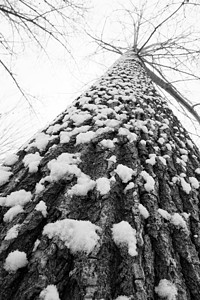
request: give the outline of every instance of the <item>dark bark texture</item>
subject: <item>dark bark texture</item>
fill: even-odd
[[[200,216],[199,193],[198,184],[194,185],[194,178],[199,179],[200,155],[197,148],[163,99],[159,96],[140,61],[133,52],[127,52],[116,62],[100,80],[81,96],[43,132],[50,138],[44,147],[39,147],[33,138],[28,147],[18,152],[18,159],[10,168],[11,173],[10,179],[0,186],[1,197],[5,197],[16,191],[23,190],[32,192],[32,200],[23,206],[24,211],[16,215],[10,222],[5,220],[5,213],[11,208],[5,205],[0,206],[0,300],[27,300],[46,299],[40,293],[49,285],[56,285],[60,300],[112,300],[122,296],[136,300],[200,300],[200,294]],[[82,251],[72,252],[58,236],[50,238],[42,232],[45,226],[49,223],[64,219],[87,220],[101,228],[98,233],[99,239],[95,247],[88,253]],[[95,184],[85,195],[69,193],[77,182],[77,176],[67,172],[58,178],[48,179],[50,173],[49,162],[63,153],[79,153],[79,169],[93,181],[102,177],[110,179],[110,190],[106,193],[100,192]],[[112,234],[112,225],[126,220],[136,231],[137,256],[130,256],[127,243],[115,244]],[[5,265],[8,254],[16,250],[26,252],[28,264],[14,271],[6,270]],[[173,296],[160,294],[154,290],[162,279],[166,279],[176,287],[177,293]],[[30,172],[23,160],[26,154],[40,152],[41,159],[37,170]],[[116,170],[118,165],[123,165],[134,171],[126,181]],[[9,239],[5,239],[8,232],[14,225],[19,225],[18,235]],[[47,207],[47,216],[35,208],[40,201],[44,201]],[[142,175],[144,170],[156,184],[148,188],[148,178]],[[149,217],[145,218],[139,207],[140,203],[149,211]],[[70,132],[69,141],[61,141],[62,132]],[[159,209],[167,211],[171,216],[167,219],[161,215]],[[174,214],[179,214],[183,223],[173,221]],[[43,189],[36,193],[36,185],[39,181]],[[82,142],[78,142],[78,137],[86,129]],[[111,140],[109,146],[101,142],[104,140]],[[39,240],[37,249],[34,243]],[[130,181],[129,189],[125,190]],[[156,160],[152,164],[153,156]],[[87,139],[90,133],[92,138]]]

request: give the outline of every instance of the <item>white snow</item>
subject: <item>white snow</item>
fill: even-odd
[[[128,129],[120,127],[118,131],[119,135],[123,135],[128,137],[126,138],[128,138],[130,142],[136,141],[138,136],[137,135],[137,134],[130,132]]]
[[[159,157],[160,162],[161,161],[163,165],[166,165],[166,159],[164,157],[160,156]]]
[[[182,228],[187,230],[187,226],[185,221],[182,216],[178,213],[174,213],[171,217],[170,222],[174,225]]]
[[[83,133],[79,133],[76,137],[76,145],[83,143],[89,143],[95,136],[95,132],[91,131],[90,131]]]
[[[43,290],[42,290],[39,296],[40,299],[43,300],[60,300],[59,294],[57,290],[57,287],[54,285],[49,285]]]
[[[171,219],[171,215],[166,211],[167,210],[161,209],[159,207],[158,212],[164,219],[169,220]]]
[[[128,246],[128,251],[129,255],[134,256],[135,256],[138,254],[136,250],[137,249],[136,244],[137,243],[136,236],[136,230],[132,228],[130,224],[129,223],[125,221],[121,221],[120,223],[114,224],[113,223],[112,232],[112,236],[114,241],[117,246],[124,245],[124,244]]]
[[[115,170],[115,171],[121,179],[123,183],[127,183],[128,181],[132,179],[132,175],[136,174],[135,173],[132,169],[122,164],[119,164]]]
[[[147,219],[149,217],[149,213],[145,206],[144,206],[141,204],[139,204],[138,207],[139,210],[141,215],[145,218],[143,219]]]
[[[12,207],[4,214],[3,222],[4,220],[4,222],[8,222],[12,221],[15,216],[24,211],[22,206],[21,205],[17,205]]]
[[[35,252],[37,248],[40,243],[40,241],[41,240],[37,239],[34,244],[34,246],[32,252]]]
[[[107,194],[110,190],[110,181],[109,179],[105,177],[100,177],[102,178],[98,178],[96,181],[96,187],[98,191],[99,191],[101,195],[103,195]]]
[[[146,159],[146,163],[153,165],[152,166],[156,164],[156,154],[149,154],[149,159]]]
[[[60,134],[60,142],[61,144],[66,143],[68,143],[70,140],[70,136],[71,136],[69,132],[63,131],[61,131]]]
[[[29,170],[30,173],[34,173],[38,171],[38,167],[42,158],[39,153],[40,152],[35,152],[34,154],[32,153],[28,154],[23,158],[23,162],[25,166],[28,166]]]
[[[41,212],[44,217],[48,216],[47,215],[47,207],[44,201],[41,200],[36,206],[35,208],[36,210]]]
[[[71,116],[70,117],[70,118],[74,123],[75,126],[79,126],[80,125],[87,120],[88,120],[92,117],[91,114],[90,114],[86,112],[80,112],[82,113],[77,113]]]
[[[185,192],[187,194],[189,194],[191,190],[191,188],[190,184],[186,182],[184,178],[180,177],[180,180],[182,188]]]
[[[168,151],[172,151],[172,148],[170,144],[168,143],[165,144],[165,145],[168,150]]]
[[[155,291],[158,295],[159,297],[164,298],[167,300],[176,300],[176,296],[178,295],[176,286],[173,283],[166,279],[161,279],[163,280],[160,280],[159,284],[156,288],[155,286]]]
[[[200,174],[200,168],[196,168],[198,169],[195,169],[195,173]]]
[[[21,268],[25,267],[28,263],[27,257],[25,252],[19,251],[20,250],[16,250],[12,252],[10,252],[5,261],[4,268],[7,271],[14,272]]]
[[[90,178],[90,177],[83,173],[81,173],[81,175],[77,180],[77,184],[74,185],[68,192],[69,195],[86,196],[88,192],[94,188],[96,184],[96,182]]]
[[[76,164],[77,164],[80,162],[79,153],[72,154],[70,153],[63,153],[56,158],[58,159],[54,159],[50,161],[49,161],[47,165],[50,171],[50,178],[53,180],[57,181],[63,177],[67,175],[75,175],[77,176],[81,174],[81,170],[78,168]]]
[[[41,151],[45,149],[48,143],[51,138],[50,135],[43,133],[45,132],[41,132],[37,134],[35,138],[35,141],[30,144],[26,147],[26,151],[28,151],[31,147],[35,147],[39,149]],[[51,125],[50,127],[52,127]]]
[[[15,225],[9,229],[4,239],[7,240],[13,239],[17,237],[18,236],[18,232],[21,226],[20,224],[17,224]]]
[[[116,163],[117,159],[115,155],[112,155],[111,157],[107,159],[107,160],[111,162]]]
[[[189,181],[190,181],[192,187],[196,189],[200,188],[199,187],[199,183],[198,180],[194,177],[189,177]]]
[[[98,229],[98,232],[101,228],[97,226],[89,221],[81,221],[70,219],[62,219],[64,220],[57,221],[53,223],[49,223],[44,227],[43,234],[48,236],[50,239],[56,236],[60,238],[70,250],[73,254],[74,253],[81,251],[85,252],[88,254],[93,250],[97,243],[99,239],[99,237],[96,232]]]
[[[115,147],[114,141],[109,139],[104,139],[98,144],[100,144],[105,148],[107,148],[111,149]]]
[[[49,135],[44,133],[45,132],[40,132],[42,133],[37,134],[37,137],[36,135],[34,146],[38,148],[41,151],[45,149],[50,139],[50,136]]]
[[[1,186],[8,182],[9,181],[9,177],[14,173],[11,172],[9,167],[6,167],[0,166],[0,186]]]
[[[12,166],[14,164],[18,161],[18,155],[15,154],[11,154],[7,156],[4,161],[4,165],[8,166]]]
[[[23,189],[22,190],[16,191],[11,193],[11,194],[6,197],[0,197],[0,205],[4,206],[11,207],[18,205],[24,206],[27,203],[31,201],[32,195],[30,191],[28,191],[28,192]]]
[[[141,175],[146,182],[144,185],[144,189],[145,188],[147,192],[149,192],[153,190],[154,190],[155,181],[154,181],[153,177],[146,172],[147,171],[143,171],[142,170]]]
[[[165,140],[163,137],[161,137],[158,139],[158,143],[162,145],[164,144]]]
[[[132,182],[131,182],[125,187],[124,191],[125,195],[127,191],[134,188],[135,184]]]

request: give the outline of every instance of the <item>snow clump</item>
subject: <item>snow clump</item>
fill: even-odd
[[[129,300],[130,298],[126,296],[119,296],[114,300]]]
[[[171,219],[171,215],[166,211],[167,210],[161,209],[159,207],[158,212],[164,219],[169,220]]]
[[[69,195],[71,196],[75,195],[80,196],[86,196],[89,191],[94,189],[95,185],[96,187],[96,182],[93,180],[87,175],[83,173],[82,172],[79,178],[78,176],[77,182],[68,192]]]
[[[17,224],[15,225],[9,229],[4,239],[7,240],[13,239],[17,237],[18,236],[18,232],[21,226],[20,224]]]
[[[152,166],[156,164],[156,154],[149,154],[149,159],[146,159],[146,163],[153,165]]]
[[[18,155],[14,154],[11,154],[7,156],[4,161],[4,165],[9,166],[11,166],[15,164],[18,160]]]
[[[3,221],[5,222],[9,222],[13,220],[14,217],[20,213],[24,212],[24,211],[21,205],[18,205],[11,207],[4,215]]]
[[[136,248],[137,250],[136,243],[137,243],[136,236],[136,230],[132,228],[130,224],[129,223],[125,221],[120,221],[122,222],[113,225],[112,230],[112,236],[114,241],[117,246],[123,245],[124,244],[128,246],[128,251],[129,255],[133,256],[137,256],[138,252],[137,254]]]
[[[76,137],[76,145],[83,143],[89,143],[95,136],[95,132],[91,131],[90,131],[83,133],[79,133]]]
[[[191,187],[189,183],[187,183],[183,177],[180,177],[180,180],[182,188],[185,192],[187,194],[189,194],[191,190]]]
[[[194,177],[189,177],[189,181],[190,181],[192,187],[196,189],[200,188],[199,187],[199,183],[198,180]]]
[[[161,279],[163,280],[160,280],[159,284],[156,288],[155,286],[155,291],[158,295],[159,297],[164,298],[167,300],[176,300],[176,296],[178,295],[176,286],[173,283],[166,279]]]
[[[50,239],[56,236],[62,240],[65,244],[67,248],[69,248],[72,253],[76,253],[80,251],[86,252],[88,254],[93,250],[97,243],[99,239],[99,237],[96,232],[97,230],[100,231],[100,227],[97,226],[89,221],[81,221],[70,219],[62,219],[64,220],[57,221],[53,223],[49,223],[44,227],[43,234],[48,236]]]
[[[41,201],[36,205],[35,210],[40,211],[45,218],[47,215],[47,207],[44,201]]]
[[[79,153],[63,153],[56,158],[58,159],[54,159],[48,162],[47,167],[49,168],[50,172],[50,179],[56,181],[60,180],[62,178],[67,175],[72,176],[70,175],[75,175],[77,176],[81,174],[81,170],[78,168],[76,164],[77,164],[81,161],[79,157]]]
[[[138,207],[139,210],[141,215],[145,218],[143,219],[147,219],[149,217],[149,213],[147,209],[146,210],[146,206],[145,208],[142,204],[139,204]]]
[[[101,195],[103,195],[107,194],[110,190],[110,180],[107,178],[105,177],[101,177],[103,178],[98,178],[96,181],[96,187],[98,191],[99,191]]]
[[[23,162],[25,167],[28,166],[29,170],[30,173],[34,173],[38,171],[38,167],[42,158],[39,153],[40,152],[35,152],[34,154],[32,153],[28,154],[23,158]]]
[[[187,230],[187,226],[185,221],[182,216],[178,213],[174,213],[171,217],[170,222],[174,225],[182,228],[186,230]]]
[[[115,171],[121,179],[123,183],[127,183],[128,181],[132,179],[132,175],[136,174],[135,173],[132,169],[122,164],[119,164],[115,170]]]
[[[98,144],[100,144],[105,148],[111,149],[115,147],[114,141],[109,139],[104,139]]]
[[[21,190],[13,192],[9,195],[6,197],[0,197],[0,205],[3,206],[12,207],[18,205],[24,206],[27,203],[31,201],[32,195],[30,191],[28,191],[28,192],[23,189],[21,189]]]
[[[40,299],[43,300],[60,300],[59,294],[57,290],[57,287],[54,285],[49,285],[43,290],[42,290],[39,296]]]
[[[4,268],[6,271],[11,272],[15,272],[20,268],[21,268],[25,267],[28,263],[27,257],[25,252],[19,251],[20,250],[16,250],[12,252],[10,252],[5,261]]]
[[[9,167],[6,167],[0,166],[0,186],[1,186],[8,182],[10,177],[13,173],[11,172]]]
[[[147,171],[143,171],[142,170],[141,175],[146,182],[144,185],[145,190],[148,192],[152,191],[153,190],[154,190],[155,181],[154,181],[153,177],[146,172]]]

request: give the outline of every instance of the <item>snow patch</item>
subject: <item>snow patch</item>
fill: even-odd
[[[105,177],[101,177],[103,178],[98,178],[96,181],[96,187],[98,191],[99,191],[101,195],[103,195],[107,194],[110,190],[110,180],[107,178]]]
[[[114,141],[109,139],[104,139],[98,144],[100,144],[105,148],[111,149],[115,147]]]
[[[189,194],[191,190],[191,188],[190,184],[186,182],[184,178],[180,177],[180,180],[182,188],[185,192],[187,194]]]
[[[1,186],[8,182],[10,177],[13,173],[11,172],[9,167],[6,167],[0,166],[0,186]]]
[[[153,177],[146,172],[147,171],[143,171],[142,170],[141,175],[146,182],[144,185],[144,187],[147,192],[152,192],[150,191],[154,190],[155,181],[154,181]]]
[[[78,176],[77,182],[68,192],[69,195],[74,196],[72,195],[82,196],[86,196],[88,192],[94,188],[96,184],[97,183],[93,180],[87,175],[83,173],[82,172],[79,178]]]
[[[141,215],[145,218],[143,219],[147,219],[149,217],[149,213],[147,209],[146,210],[146,206],[145,208],[142,204],[139,204],[138,207],[139,210]]]
[[[54,285],[49,285],[43,290],[42,290],[39,296],[40,299],[45,300],[60,300],[59,294],[57,290],[57,287]]]
[[[4,268],[6,271],[11,272],[15,272],[20,268],[21,268],[25,267],[28,263],[27,257],[25,252],[19,251],[20,250],[16,250],[12,252],[10,252],[5,261]]]
[[[38,171],[38,167],[42,158],[39,153],[40,152],[35,152],[34,154],[32,153],[28,154],[23,158],[23,162],[25,167],[28,166],[29,170],[30,173],[34,173]]]
[[[18,236],[18,232],[21,226],[20,224],[17,224],[15,225],[9,229],[4,239],[7,240],[13,239],[17,237]]]
[[[164,219],[169,220],[171,219],[171,215],[166,211],[167,210],[161,209],[159,207],[158,212]]]
[[[93,250],[97,243],[99,239],[99,237],[96,232],[96,231],[100,231],[100,227],[97,226],[89,221],[81,221],[69,219],[65,219],[63,220],[57,221],[53,223],[49,223],[44,227],[43,234],[48,236],[50,239],[54,237],[55,236],[59,237],[65,244],[67,248],[69,248],[72,253],[75,253],[81,251],[85,252],[88,254]]]
[[[76,137],[76,145],[83,143],[89,143],[95,136],[95,132],[91,131],[90,131],[83,133],[79,133]]]
[[[187,226],[185,221],[181,215],[177,213],[174,213],[171,217],[170,222],[174,225],[182,228],[187,230]]]
[[[7,156],[4,161],[4,165],[9,166],[11,166],[15,164],[18,160],[18,155],[14,154],[11,154]]]
[[[63,153],[55,159],[51,160],[47,165],[50,171],[50,178],[53,180],[57,181],[67,175],[70,175],[68,176],[74,175],[78,176],[81,174],[81,170],[78,168],[76,164],[77,164],[81,161],[79,157],[80,156],[79,153]]]
[[[136,248],[137,250],[136,243],[137,243],[136,236],[136,230],[132,228],[130,224],[129,223],[125,221],[121,221],[120,223],[114,224],[113,223],[112,232],[112,236],[114,241],[117,246],[124,245],[124,244],[128,246],[128,251],[129,255],[133,256],[137,256],[138,252],[137,254]]]
[[[189,177],[189,181],[190,181],[192,187],[196,189],[200,188],[199,187],[199,183],[198,180],[194,177]]]
[[[176,296],[178,295],[177,289],[175,285],[173,283],[166,279],[161,279],[163,280],[160,280],[159,284],[156,288],[155,286],[155,291],[158,295],[159,297],[164,298],[167,300],[176,300]]]
[[[27,203],[31,201],[32,195],[30,191],[28,191],[28,192],[23,189],[18,191],[13,192],[9,195],[6,197],[0,197],[0,205],[3,206],[12,207],[18,205],[24,206]]]
[[[47,207],[44,201],[41,201],[36,205],[35,210],[40,211],[45,218],[47,215]]]
[[[132,169],[122,164],[119,164],[115,170],[115,171],[121,179],[123,183],[127,183],[128,181],[132,179],[132,177],[135,173]]]
[[[14,218],[14,217],[20,213],[24,212],[23,207],[21,205],[18,205],[11,207],[4,215],[3,221],[6,222],[11,222]]]
[[[124,192],[125,195],[127,191],[134,188],[135,184],[132,182],[131,182],[125,187]]]

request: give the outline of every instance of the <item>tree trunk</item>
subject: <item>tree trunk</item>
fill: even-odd
[[[200,155],[187,133],[164,101],[158,94],[137,56],[131,51],[124,54],[97,83],[81,96],[47,128],[33,139],[25,148],[7,159],[0,172],[0,214],[1,218],[0,275],[0,300],[31,300],[35,299],[56,300],[132,299],[137,300],[165,299],[170,300],[200,300],[200,236],[199,205]]]

